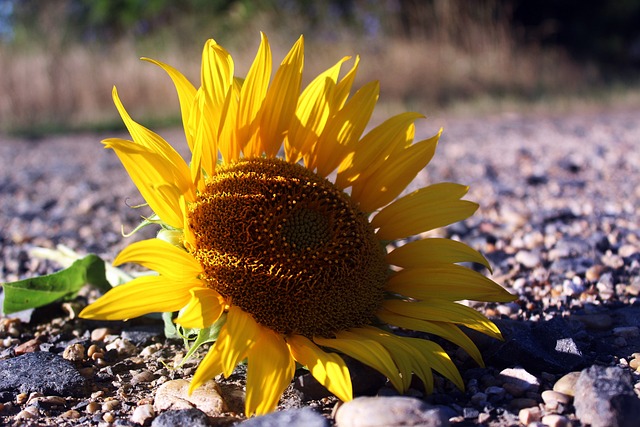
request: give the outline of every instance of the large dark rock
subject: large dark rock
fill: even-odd
[[[88,382],[78,371],[72,363],[58,355],[47,352],[35,352],[0,361],[0,392],[5,396],[9,395],[14,396],[20,393],[38,392],[48,395],[83,397],[90,393]]]
[[[277,412],[275,412],[262,416],[251,418],[239,424],[244,427],[278,427],[282,426],[295,427],[329,427],[328,420],[312,409],[306,407],[299,409],[293,409]]]
[[[153,420],[150,427],[180,427],[184,426],[195,427],[206,427],[210,425],[206,414],[197,408],[192,408],[188,409],[167,411],[162,413]]]
[[[636,427],[640,418],[640,399],[634,394],[632,379],[629,372],[617,367],[606,367],[595,365],[582,371],[576,383],[575,388],[574,406],[576,410],[576,415],[582,423],[591,425],[593,427]]]
[[[586,353],[585,344],[582,340],[578,330],[566,320],[561,318],[555,318],[549,321],[537,323],[525,323],[509,320],[498,319],[494,321],[504,335],[504,342],[494,342],[492,346],[486,349],[485,356],[488,363],[501,367],[521,366],[530,372],[537,372],[566,373],[584,367],[589,361]]]

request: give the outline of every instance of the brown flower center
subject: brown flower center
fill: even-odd
[[[370,324],[382,302],[388,267],[384,260],[384,253],[365,214],[359,210],[350,197],[327,180],[301,166],[278,159],[255,158],[238,162],[218,169],[190,209],[188,221],[196,242],[191,254],[203,265],[205,280],[210,287],[254,317],[259,323],[283,334],[296,333],[311,337],[315,335],[329,337],[338,331]]]

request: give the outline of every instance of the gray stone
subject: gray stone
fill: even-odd
[[[530,269],[534,268],[541,263],[541,261],[539,253],[523,250],[516,253],[515,258],[516,261],[521,264],[525,267]]]
[[[381,427],[412,426],[435,427],[449,426],[448,418],[442,408],[429,405],[423,401],[412,397],[395,396],[397,397],[361,397],[345,403],[339,407],[336,413],[335,419],[337,427]]]
[[[576,415],[580,421],[593,427],[629,427],[636,426],[640,415],[640,399],[634,394],[631,375],[626,371],[617,367],[604,367],[595,365],[582,371],[575,385],[575,393],[574,404],[576,411]]]
[[[12,358],[0,361],[0,392],[6,395],[15,395],[19,393],[28,393],[37,392],[48,395],[83,397],[89,394],[88,381],[79,373],[74,364],[60,356],[49,352],[33,352]]]
[[[517,366],[516,368],[508,368],[501,371],[499,375],[499,378],[504,381],[504,384],[514,384],[524,389],[524,392],[530,391],[537,392],[540,386],[540,382],[537,377],[531,374],[526,370]]]
[[[327,419],[315,411],[307,407],[299,409],[292,409],[278,412],[274,412],[269,414],[252,418],[240,423],[243,427],[278,427],[282,426],[293,427],[328,427],[329,424]]]
[[[184,426],[195,427],[205,427],[209,426],[208,418],[206,414],[198,409],[194,408],[189,409],[165,411],[152,421],[151,427],[180,427]]]
[[[187,380],[181,379],[169,381],[163,384],[157,389],[154,400],[154,408],[157,412],[169,409],[174,410],[197,408],[209,416],[214,417],[219,416],[228,410],[226,403],[221,395],[221,390],[219,386],[214,380],[210,380],[194,390],[190,395],[188,391],[190,384]]]
[[[149,344],[155,340],[162,338],[164,333],[163,325],[160,323],[155,324],[129,326],[122,330],[122,338],[127,340],[139,347],[140,346],[144,346]]]

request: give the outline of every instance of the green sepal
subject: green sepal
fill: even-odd
[[[189,348],[189,349],[179,366],[180,366],[193,356],[197,349],[204,344],[216,341],[222,327],[226,322],[227,313],[223,313],[217,321],[207,328],[199,329],[193,329],[183,328],[179,326],[177,328],[182,335],[185,342],[185,346]],[[192,343],[190,337],[195,333],[197,333],[195,340]]]
[[[183,336],[179,332],[176,325],[173,320],[175,313],[173,312],[162,312],[162,318],[164,325],[164,334],[167,339],[183,339]]]
[[[60,299],[73,299],[84,285],[90,284],[105,292],[112,288],[106,277],[104,261],[96,255],[91,254],[74,262],[67,268],[52,274],[2,284],[4,291],[3,314],[9,314],[28,309],[40,307],[54,302]]]

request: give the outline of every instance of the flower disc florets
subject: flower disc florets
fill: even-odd
[[[301,166],[278,159],[255,158],[241,161],[218,169],[189,211],[189,225],[195,237],[193,256],[203,265],[205,282],[230,301],[252,315],[259,323],[283,334],[295,333],[307,336],[330,336],[335,332],[369,324],[382,303],[388,267],[384,260],[384,252],[365,214],[359,210],[349,196],[327,180]]]

